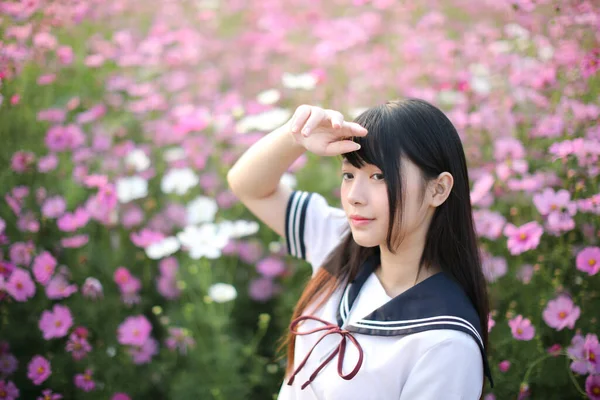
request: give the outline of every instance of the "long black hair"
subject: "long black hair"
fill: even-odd
[[[469,297],[479,316],[482,338],[486,348],[488,339],[488,318],[489,308],[486,282],[483,274],[472,213],[467,165],[461,140],[453,124],[441,110],[425,101],[417,99],[388,102],[368,109],[354,120],[367,129],[368,135],[352,139],[361,145],[360,150],[342,155],[357,169],[368,163],[377,166],[383,173],[387,187],[389,207],[389,223],[386,244],[389,251],[393,253],[399,239],[393,226],[402,226],[402,212],[398,212],[398,207],[402,207],[404,196],[402,181],[402,158],[406,157],[420,169],[423,179],[421,199],[424,195],[427,182],[437,177],[442,172],[449,172],[455,180],[447,200],[436,208],[427,232],[425,245],[420,262],[419,271],[424,264],[438,266],[457,281]],[[296,306],[292,319],[297,318],[317,298],[322,297],[321,305],[342,284],[355,276],[360,266],[371,255],[378,251],[377,247],[366,248],[357,244],[349,233],[328,257],[324,264],[310,280]],[[287,338],[288,372],[292,369],[294,354],[294,336],[289,334]]]

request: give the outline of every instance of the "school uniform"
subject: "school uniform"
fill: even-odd
[[[394,298],[389,297],[373,271],[379,264],[379,251],[362,265],[353,281],[341,286],[319,310],[309,306],[290,327],[297,333],[295,342],[294,375],[286,376],[279,392],[278,400],[390,400],[479,399],[482,390],[484,370],[491,383],[491,377],[480,330],[478,315],[461,287],[447,273],[441,272],[424,280]],[[294,190],[286,209],[286,243],[289,254],[307,261],[312,265],[314,275],[325,259],[350,228],[343,210],[329,206],[321,194]]]

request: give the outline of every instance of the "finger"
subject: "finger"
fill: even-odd
[[[307,137],[314,128],[317,127],[326,116],[323,111],[316,108],[313,108],[309,117],[301,131],[303,136]]]
[[[343,140],[341,141],[336,141],[328,144],[326,148],[326,153],[331,156],[347,153],[359,150],[360,146],[359,144],[349,140]]]
[[[292,116],[291,129],[292,133],[300,132],[306,121],[309,117],[311,113],[311,107],[307,105],[300,105],[296,110],[293,117]]]
[[[343,124],[343,129],[348,130],[352,133],[350,136],[366,136],[368,132],[367,129],[356,123],[352,122],[346,122],[346,120]]]
[[[329,119],[330,119],[332,126],[332,128],[337,129],[342,127],[344,121],[344,117],[340,112],[333,110],[327,110],[327,114]]]

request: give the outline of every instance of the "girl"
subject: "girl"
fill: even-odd
[[[305,105],[298,107],[288,123],[263,138],[246,151],[228,173],[228,181],[232,190],[251,212],[285,239],[290,254],[308,261],[312,265],[313,275],[295,308],[288,338],[288,362],[285,380],[278,395],[280,400],[303,399],[383,400],[394,399],[479,399],[482,393],[484,374],[491,380],[486,354],[488,330],[488,299],[473,225],[467,167],[461,142],[455,128],[442,111],[424,101],[410,99],[380,105],[367,110],[353,122],[346,122],[340,112]],[[341,208],[332,208],[320,194],[292,190],[278,182],[285,171],[306,150],[321,156],[341,156]]]

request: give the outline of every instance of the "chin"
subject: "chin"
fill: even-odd
[[[377,238],[376,238],[371,235],[371,236],[360,233],[358,234],[352,233],[354,241],[359,245],[359,246],[368,248],[373,247],[379,246],[381,241],[377,240]]]

